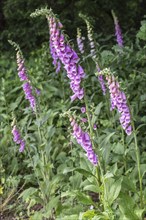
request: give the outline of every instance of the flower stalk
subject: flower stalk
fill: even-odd
[[[118,19],[115,14],[113,10],[112,11],[112,15],[114,20],[115,28],[115,34],[117,42],[120,47],[123,47],[123,39],[121,29],[119,25]]]
[[[142,177],[140,167],[140,158],[138,145],[137,140],[136,132],[134,124],[134,122],[132,123],[133,127],[133,132],[135,144],[135,151],[137,164],[138,174],[139,180],[140,194],[140,203],[142,209],[143,207],[143,194],[142,181]]]

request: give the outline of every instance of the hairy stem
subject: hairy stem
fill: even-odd
[[[139,150],[137,140],[136,132],[135,127],[133,122],[133,132],[135,144],[135,151],[137,163],[137,165],[139,180],[140,194],[140,200],[141,208],[143,208],[143,196],[142,181],[142,177],[140,169],[140,161]]]

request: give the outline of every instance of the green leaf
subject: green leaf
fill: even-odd
[[[113,133],[108,133],[110,134],[106,135],[106,139],[105,137],[101,144],[102,145],[107,145],[110,139],[115,133],[116,132],[111,132]]]
[[[86,177],[93,176],[96,178],[96,176],[91,172],[84,169],[78,168],[76,168],[75,171],[77,171],[82,174]]]
[[[60,196],[56,196],[58,197],[51,198],[50,201],[46,206],[45,210],[45,214],[43,216],[47,218],[51,215],[53,207],[54,208],[56,209],[60,199]]]
[[[92,199],[88,196],[80,192],[77,192],[76,195],[78,200],[84,204],[86,205],[90,205],[94,203],[93,202]]]
[[[104,178],[105,180],[113,177],[114,176],[113,173],[112,173],[108,171],[104,176]]]
[[[69,179],[72,185],[72,189],[74,190],[75,189],[79,189],[80,187],[81,182],[82,184],[82,175],[80,173],[76,172],[75,175],[71,176]]]
[[[83,213],[82,214],[81,219],[86,220],[92,220],[92,219],[95,215],[95,210],[89,210]]]
[[[84,190],[91,191],[97,193],[101,192],[101,190],[98,186],[92,185],[88,185],[84,187]]]
[[[146,172],[146,164],[140,164],[140,169],[142,177],[143,178]]]
[[[41,212],[39,212],[35,211],[34,215],[31,215],[29,219],[30,220],[37,220],[35,219],[39,220],[43,220],[43,216]]]
[[[124,154],[124,146],[120,143],[118,142],[117,144],[113,146],[113,152],[117,154],[121,154],[120,155]]]
[[[107,179],[106,184],[106,189],[107,195],[106,193],[107,199],[110,205],[114,204],[113,203],[117,198],[118,197],[121,190],[121,186],[123,178],[124,177],[119,178],[121,179],[115,180],[113,178]]]
[[[143,215],[144,214],[146,210],[145,209],[141,209],[137,208],[139,209],[135,209],[135,212],[138,217],[140,218],[138,219],[142,219]]]
[[[100,113],[102,106],[103,108],[103,104],[101,101],[97,106],[93,115],[91,122],[92,124],[96,124],[95,123]]]
[[[10,111],[14,111],[17,107],[18,108],[19,105],[21,101],[23,96],[21,96],[19,95],[15,102],[11,103],[10,106]]]
[[[122,213],[124,216],[123,218],[131,220],[139,220],[139,217],[134,213],[135,209],[134,210],[135,200],[134,202],[133,198],[126,194],[121,193],[120,196],[120,198],[118,202],[119,204],[119,208]]]
[[[133,192],[137,192],[137,190],[131,178],[130,180],[128,177],[124,176],[123,179],[122,185],[123,187],[126,191],[129,190]]]
[[[139,39],[146,40],[146,20],[145,20],[141,22],[141,26],[139,32],[138,31],[137,36]]]
[[[72,172],[76,169],[75,168],[69,167],[65,167],[63,170],[63,174],[68,174],[66,173]]]
[[[19,198],[22,197],[24,201],[31,198],[32,195],[38,191],[39,190],[33,187],[31,187],[25,190],[20,194]]]
[[[62,219],[62,217],[57,217],[56,220],[77,220],[79,216],[75,214],[72,215],[65,216],[64,215]]]

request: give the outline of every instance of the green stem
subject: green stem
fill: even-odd
[[[34,165],[34,162],[32,158],[30,153],[29,148],[26,148],[31,162],[32,162],[32,164],[35,176],[36,176],[37,182],[39,186],[39,188],[42,194],[44,201],[46,207],[47,202],[45,194],[43,192],[40,181],[38,175],[36,171],[36,169]]]
[[[125,173],[127,169],[126,157],[125,153],[126,149],[126,146],[124,140],[124,131],[121,126],[122,134],[122,143],[124,147],[124,163]]]
[[[99,157],[98,160],[98,166],[96,168],[96,172],[98,181],[98,185],[99,187],[102,183],[103,185],[103,204],[105,212],[107,210],[105,209],[109,209],[111,210],[111,208],[110,208],[107,200],[107,196],[106,185],[104,180],[104,176],[102,168]],[[86,112],[88,120],[90,131],[90,135],[93,148],[94,150],[95,148],[95,147],[92,137],[94,137],[94,133],[90,117],[90,112],[88,107],[88,103],[87,98],[85,93],[84,98],[86,108]],[[101,177],[100,179],[100,175],[101,173]]]
[[[136,132],[135,127],[133,122],[133,130],[135,145],[135,151],[136,155],[137,165],[139,180],[140,194],[140,198],[141,208],[143,208],[143,195],[142,182],[142,178],[140,168],[140,161],[139,150],[137,140]]]
[[[42,137],[40,127],[38,124],[38,123],[37,124],[38,132],[40,140],[40,144],[42,141]],[[37,109],[35,113],[37,122],[38,122],[39,122],[39,117],[38,116]]]
[[[84,98],[86,109],[86,113],[89,125],[91,140],[93,145],[93,149],[95,149],[94,143],[92,139],[93,136],[94,138],[94,133],[92,123],[91,125],[90,112],[88,107],[88,103],[87,99],[86,94],[84,94]]]

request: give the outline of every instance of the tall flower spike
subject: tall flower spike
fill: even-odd
[[[14,142],[19,145],[20,145],[19,151],[22,152],[24,151],[25,146],[25,142],[21,137],[20,133],[16,126],[17,125],[14,125],[12,130],[13,138]]]
[[[115,28],[115,34],[117,42],[120,47],[123,47],[123,39],[121,29],[119,25],[118,19],[115,14],[113,10],[112,11],[112,15],[114,20]]]
[[[84,52],[84,43],[82,42],[86,39],[83,37],[82,37],[81,33],[81,29],[79,28],[77,28],[77,42],[78,48],[81,54],[85,53]]]
[[[29,79],[28,78],[26,71],[26,69],[24,63],[24,59],[21,51],[19,47],[18,50],[16,54],[18,69],[18,75],[21,81],[25,81],[26,82],[22,85],[25,95],[25,97],[28,101],[29,99],[30,105],[34,112],[36,105],[36,100],[34,96],[33,97],[32,87]]]
[[[93,37],[93,31],[90,23],[87,19],[86,22],[88,34],[89,43],[91,48],[91,52],[90,50],[92,56],[94,57],[92,58],[96,58],[96,56],[95,45]]]
[[[30,103],[30,105],[33,110],[34,111],[36,107],[36,100],[34,96],[33,95],[32,88],[29,78],[28,78],[26,69],[24,64],[24,60],[22,52],[19,46],[19,45],[14,42],[10,40],[7,41],[15,48],[17,52],[16,55],[18,70],[18,75],[20,79],[20,81],[24,81],[25,82],[22,86],[25,94],[26,99],[28,99]]]
[[[96,54],[95,45],[93,37],[93,30],[88,18],[84,15],[83,14],[79,14],[80,17],[85,21],[87,28],[87,35],[89,40],[90,48],[90,53],[93,58],[96,58]]]
[[[81,145],[82,148],[86,151],[86,155],[89,161],[95,166],[98,164],[98,159],[95,153],[92,148],[92,145],[89,134],[86,132],[82,131],[81,127],[77,124],[73,118],[70,119],[71,125],[73,128],[73,135],[75,138],[78,144]]]
[[[111,110],[112,110],[116,108],[120,114],[120,122],[123,128],[127,134],[128,135],[130,135],[132,132],[131,117],[129,108],[127,104],[127,100],[126,96],[124,92],[120,90],[120,86],[118,82],[112,74],[109,69],[105,69],[105,70],[101,71],[106,74],[106,78],[110,94],[111,104]]]
[[[49,23],[50,37],[51,46],[53,49],[53,58],[55,61],[56,62],[58,60],[63,64],[64,68],[67,72],[67,76],[70,80],[70,87],[74,94],[71,96],[71,100],[73,101],[78,98],[79,99],[81,100],[84,96],[84,92],[83,87],[82,89],[80,85],[81,83],[81,79],[85,77],[85,74],[83,68],[78,64],[79,60],[79,58],[76,52],[72,49],[70,45],[65,42],[65,37],[62,32],[61,29],[62,29],[62,25],[55,17],[52,12],[51,16],[48,16],[47,18]]]

